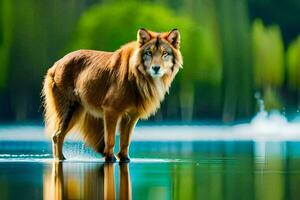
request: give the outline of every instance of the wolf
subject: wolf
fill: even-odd
[[[47,134],[52,136],[52,146],[54,159],[59,160],[65,160],[62,149],[65,136],[74,129],[81,133],[86,144],[105,157],[105,162],[115,162],[116,158],[114,154],[115,138],[117,128],[119,128],[120,138],[120,149],[117,156],[121,163],[131,161],[128,154],[131,137],[135,126],[139,119],[146,119],[152,114],[154,114],[159,107],[169,89],[174,78],[183,64],[182,56],[180,50],[180,32],[176,29],[159,33],[142,28],[137,31],[137,40],[128,43],[122,46],[117,50],[113,52],[90,50],[80,50],[69,53],[59,60],[48,70],[44,80],[42,94],[45,111],[45,129]]]

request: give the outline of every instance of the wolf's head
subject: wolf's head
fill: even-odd
[[[125,54],[125,57],[129,58],[129,74],[128,78],[134,82],[142,100],[137,102],[141,104],[139,107],[141,118],[146,119],[151,114],[155,112],[159,106],[165,95],[169,90],[169,88],[175,76],[181,67],[182,65],[182,57],[180,51],[180,33],[176,28],[168,32],[158,33],[146,30],[147,29],[139,29],[137,35],[137,41],[128,44],[129,53]],[[125,69],[128,69],[127,64]]]
[[[148,75],[154,78],[159,78],[165,76],[169,76],[173,77],[181,66],[182,62],[181,54],[179,50],[180,46],[180,34],[177,29],[173,29],[168,32],[158,33],[147,30],[143,28],[139,29],[137,35],[138,49],[135,55],[136,56],[135,61],[142,65],[142,68],[139,69],[146,75]]]

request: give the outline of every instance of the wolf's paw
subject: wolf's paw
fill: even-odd
[[[123,163],[129,163],[130,161],[130,157],[127,155],[123,155],[120,153],[118,153],[117,157],[118,157],[120,162]]]
[[[130,157],[128,156],[124,157],[121,157],[120,160],[121,163],[129,163],[130,161]]]
[[[117,158],[113,155],[109,156],[105,156],[105,162],[110,163],[115,163],[117,159],[115,159]]]
[[[66,160],[65,156],[63,155],[59,156],[55,156],[53,157],[55,161],[62,161]]]

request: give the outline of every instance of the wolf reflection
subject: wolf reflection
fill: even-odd
[[[46,168],[44,175],[44,184],[43,188],[44,192],[44,199],[48,200],[73,199],[131,199],[131,184],[129,168],[129,164],[123,163],[115,166],[113,163],[96,163],[71,163],[53,162],[52,167]],[[117,189],[115,171],[116,167],[119,169],[119,194],[116,194]]]

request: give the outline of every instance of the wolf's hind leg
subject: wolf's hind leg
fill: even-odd
[[[65,160],[65,158],[62,151],[64,139],[66,135],[70,129],[70,122],[75,111],[76,107],[77,106],[73,103],[67,108],[65,113],[62,114],[58,128],[55,132],[52,137],[52,146],[54,159],[61,160]]]
[[[108,162],[114,162],[116,161],[116,157],[114,155],[114,151],[115,139],[116,129],[119,119],[119,113],[114,111],[115,110],[105,110],[104,113],[104,135],[105,147],[104,151],[105,161]]]

